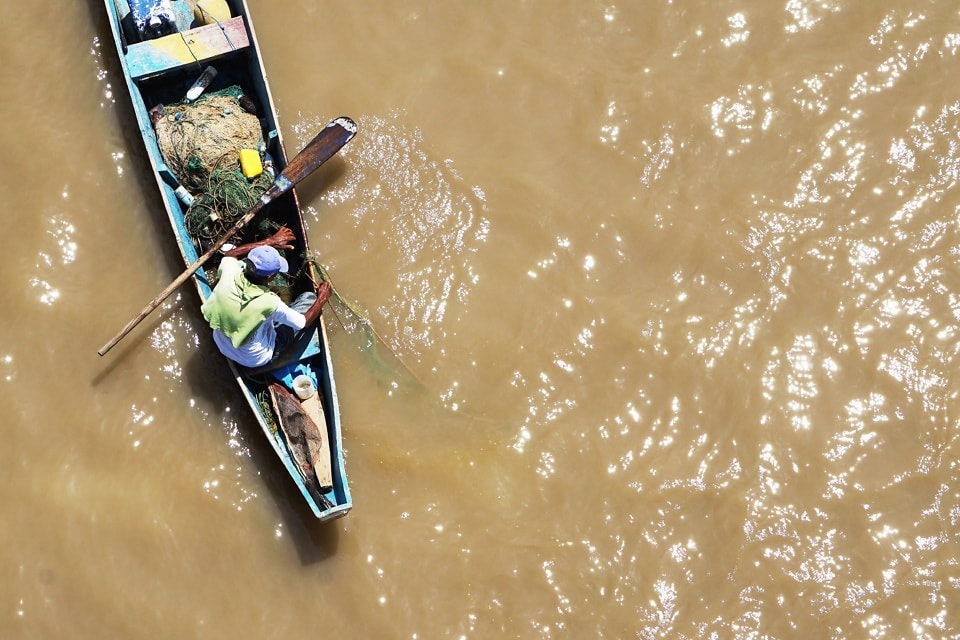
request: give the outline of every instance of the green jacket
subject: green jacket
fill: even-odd
[[[219,279],[210,297],[201,307],[202,314],[213,329],[218,329],[227,336],[235,347],[239,348],[278,307],[281,298],[266,287],[254,284],[245,278],[243,263],[232,257],[223,257],[218,272]]]

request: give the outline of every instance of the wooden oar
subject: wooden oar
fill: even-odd
[[[241,218],[200,257],[158,295],[146,305],[142,311],[125,325],[123,329],[97,351],[99,355],[103,356],[213,256],[232,237],[247,225],[265,206],[288,191],[337,153],[343,146],[353,138],[357,131],[357,124],[349,117],[340,117],[333,120],[309,143],[292,159],[254,206]]]

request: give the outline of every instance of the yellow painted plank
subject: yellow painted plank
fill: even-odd
[[[238,16],[222,23],[203,26],[179,33],[130,45],[127,50],[126,61],[132,77],[138,79],[205,61],[250,45],[243,17]]]

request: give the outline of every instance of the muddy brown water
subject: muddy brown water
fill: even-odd
[[[322,527],[311,521],[217,357],[191,290],[181,292],[104,359],[95,350],[179,272],[181,266],[142,154],[99,1],[54,7],[15,3],[5,11],[0,119],[4,315],[0,319],[2,586],[0,636],[7,638],[849,638],[950,638],[958,635],[960,488],[957,478],[960,406],[954,386],[960,318],[957,212],[960,201],[960,17],[955,4],[913,0],[658,2],[319,3],[284,0],[250,2],[288,149],[295,152],[331,117],[348,114],[362,125],[358,138],[301,189],[312,242],[341,292],[364,309],[391,349],[374,349],[353,323],[329,315],[354,508],[347,518]]]

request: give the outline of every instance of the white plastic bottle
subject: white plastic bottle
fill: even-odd
[[[195,198],[179,181],[169,170],[164,170],[160,172],[163,179],[173,190],[179,201],[188,209],[193,203]]]
[[[186,99],[192,101],[197,99],[210,84],[215,76],[217,75],[217,70],[212,66],[208,66],[190,88],[186,94]]]

